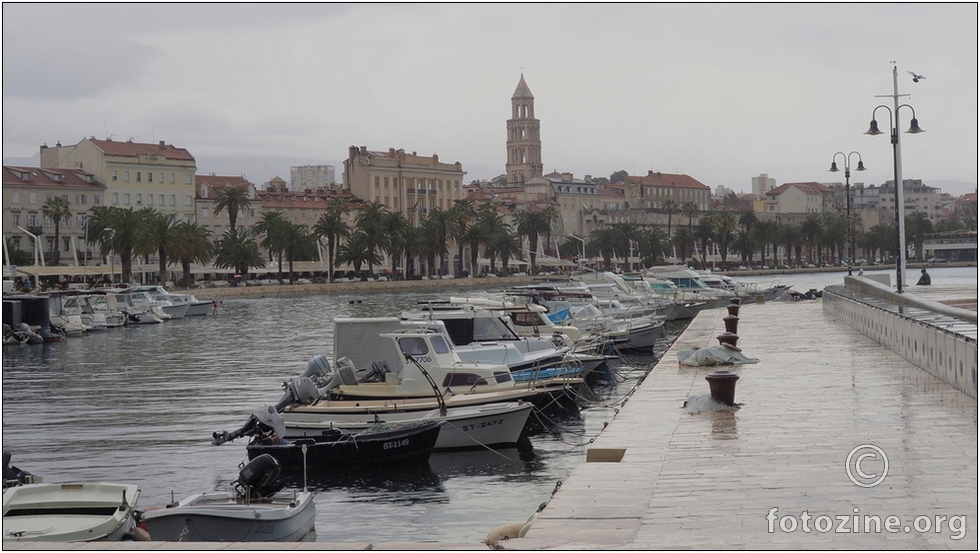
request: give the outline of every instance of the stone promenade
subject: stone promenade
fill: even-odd
[[[710,392],[704,377],[720,367],[684,367],[676,363],[677,350],[717,345],[716,336],[724,332],[725,309],[700,313],[592,446],[589,461],[578,464],[524,537],[497,544],[506,549],[977,549],[978,402],[915,367],[897,355],[822,312],[819,301],[743,305],[739,313],[738,346],[758,363],[725,368],[739,374],[735,396],[740,409],[691,413],[681,408],[686,398]],[[875,446],[881,450],[889,463],[884,480],[871,488],[857,485],[848,477],[848,453],[861,446]],[[851,456],[850,471],[858,483],[868,486],[884,473],[883,456],[866,447]]]

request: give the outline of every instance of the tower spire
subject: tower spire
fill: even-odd
[[[543,165],[541,159],[540,123],[534,116],[534,98],[524,78],[522,66],[521,76],[512,98],[512,117],[507,120],[507,158],[506,171],[508,184],[513,186],[522,185],[529,179],[543,174]]]

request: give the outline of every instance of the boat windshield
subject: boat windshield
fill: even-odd
[[[425,339],[420,337],[406,337],[398,339],[399,346],[403,354],[416,356],[417,355],[424,355],[428,353],[428,348]]]
[[[443,336],[437,335],[431,337],[431,344],[434,352],[438,354],[444,354],[450,352],[450,347]]]

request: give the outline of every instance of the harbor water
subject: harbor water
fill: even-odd
[[[223,300],[215,315],[92,332],[55,344],[7,346],[3,350],[3,448],[12,454],[14,465],[43,477],[46,482],[101,481],[136,483],[142,489],[139,508],[159,507],[197,492],[229,489],[246,454],[243,440],[216,447],[210,444],[211,432],[239,428],[253,409],[277,401],[283,380],[301,373],[312,355],[333,352],[332,317],[393,316],[423,300],[446,299],[443,293],[383,293]],[[305,485],[317,491],[316,541],[479,543],[495,526],[527,520],[583,459],[589,443],[614,416],[616,407],[654,363],[654,356],[629,355],[611,363],[611,380],[583,391],[579,409],[532,414],[531,447],[434,453],[426,463],[361,470],[308,471]],[[843,272],[744,278],[747,282],[779,281],[803,292],[842,282]],[[977,268],[931,268],[933,283],[977,283]],[[291,475],[290,486],[303,487],[303,475]],[[685,326],[672,324],[668,331],[674,338]],[[488,290],[468,295],[496,296],[501,290]]]

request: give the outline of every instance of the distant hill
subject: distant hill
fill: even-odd
[[[923,184],[928,186],[940,188],[942,192],[950,194],[954,196],[963,196],[961,195],[977,192],[978,184],[963,181],[947,180],[929,180],[923,179]]]
[[[3,157],[3,166],[15,166],[38,167],[40,163],[39,158],[39,153],[35,153],[33,156],[27,157]]]

